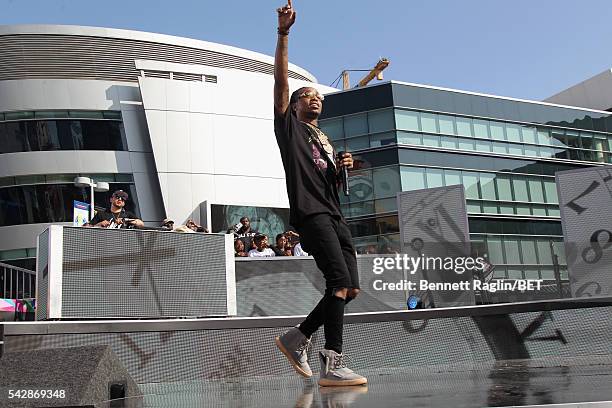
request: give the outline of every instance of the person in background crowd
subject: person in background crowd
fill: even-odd
[[[371,244],[367,246],[364,252],[364,254],[376,254],[380,252],[377,249],[376,245]]]
[[[239,239],[234,240],[235,256],[238,257],[247,257],[248,255],[246,251],[245,253],[245,249],[243,241]]]
[[[186,224],[175,228],[174,231],[177,232],[187,233],[202,232],[207,232],[209,231],[205,228],[197,224],[191,219],[189,219],[186,223]]]
[[[293,255],[296,256],[309,256],[309,254],[305,251],[302,248],[300,243],[299,242],[294,246],[293,251]]]
[[[284,232],[287,242],[285,248],[286,256],[293,256],[294,249],[295,245],[299,242],[299,234],[298,234],[294,231],[290,229],[290,230]]]
[[[286,252],[287,240],[284,234],[281,233],[276,235],[276,245],[271,248],[274,252],[276,256],[286,256]]]
[[[162,230],[168,231],[172,231],[174,228],[174,221],[170,219],[164,219],[161,226]]]
[[[121,228],[139,228],[144,226],[143,221],[137,218],[132,212],[128,211],[124,208],[129,196],[124,190],[117,190],[112,195],[110,199],[111,206],[110,211],[98,211],[92,220],[83,226],[91,227],[110,228],[114,229]]]
[[[298,242],[300,237],[298,233],[293,230],[289,230],[285,232],[284,231],[285,238],[286,236],[287,241],[292,247]]]
[[[189,219],[186,224],[187,228],[188,228],[195,232],[201,232],[208,233],[209,231],[204,227],[196,223],[191,219]]]
[[[234,227],[238,227],[234,235],[244,241],[245,247],[249,250],[255,248],[254,244],[253,239],[259,233],[255,230],[251,228],[250,219],[245,216],[240,219],[240,223]]]
[[[274,257],[275,253],[272,249],[268,247],[268,236],[261,234],[257,234],[253,239],[256,248],[249,251],[248,254],[249,257]]]

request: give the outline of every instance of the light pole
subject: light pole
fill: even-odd
[[[84,188],[90,187],[90,222],[94,216],[94,191],[99,192],[105,192],[109,191],[109,184],[106,182],[96,182],[92,179],[88,177],[76,177],[74,180],[74,186]]]

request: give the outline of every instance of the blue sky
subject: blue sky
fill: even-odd
[[[388,57],[392,63],[385,73],[385,79],[419,83],[535,100],[543,99],[573,84],[612,67],[612,54],[610,44],[612,37],[612,0],[571,1],[567,0],[465,0],[384,0],[372,1],[294,0],[297,20],[290,37],[290,61],[312,72],[321,83],[330,85],[343,69],[364,69],[372,67],[380,56]],[[197,1],[117,0],[94,1],[86,0],[1,0],[0,24],[34,24],[38,23],[86,25],[140,30],[188,37],[231,45],[273,55],[276,37],[276,8],[284,3],[270,0],[218,1],[201,0]],[[354,73],[351,80],[354,84],[363,73]]]

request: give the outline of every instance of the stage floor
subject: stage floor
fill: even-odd
[[[498,407],[560,404],[564,407],[612,407],[612,390],[612,358],[601,357],[503,361],[489,364],[416,367],[397,369],[365,370],[361,372],[368,377],[369,385],[359,387],[323,388],[316,385],[317,375],[307,380],[297,376],[285,377],[256,377],[231,381],[218,381],[147,384],[140,386],[144,394],[144,407],[182,406],[281,407],[433,407],[478,407],[493,406]]]

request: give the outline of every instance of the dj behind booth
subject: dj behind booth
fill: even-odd
[[[126,202],[129,200],[129,196],[124,190],[117,190],[112,195],[110,199],[110,210],[106,210],[98,211],[91,221],[85,224],[86,227],[119,228],[139,228],[144,226],[143,221],[139,219],[131,212],[125,209]]]

